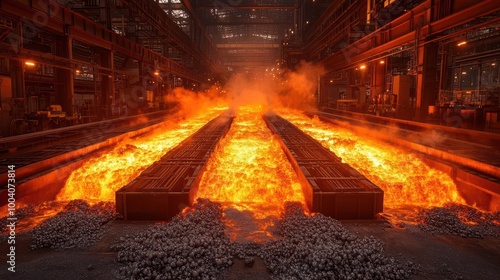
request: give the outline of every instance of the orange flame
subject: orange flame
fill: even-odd
[[[178,124],[167,123],[159,129],[143,137],[128,140],[89,159],[79,168],[73,171],[67,181],[65,186],[57,196],[57,200],[64,200],[83,199],[89,201],[95,200],[104,201],[114,201],[116,191],[137,177],[145,169],[153,163],[158,160],[169,151],[198,130],[211,120],[220,114],[228,107],[212,107],[211,109],[196,116],[182,121]]]
[[[305,205],[305,200],[298,178],[276,139],[266,125],[262,118],[259,106],[245,106],[239,108],[230,130],[224,138],[219,142],[217,147],[207,164],[206,170],[201,180],[197,197],[206,198],[220,203],[226,208],[235,208],[244,212],[240,218],[248,214],[249,210],[257,220],[263,220],[273,216],[278,217],[283,210],[285,201],[296,201]],[[260,224],[260,230],[264,232],[269,223]],[[231,221],[233,223],[242,221]]]
[[[432,168],[427,165],[416,155],[403,150],[361,135],[357,135],[347,129],[320,121],[316,116],[312,119],[301,113],[289,111],[281,111],[279,114],[341,158],[344,162],[348,164],[384,190],[384,205],[389,207],[405,205],[426,206],[442,206],[448,202],[465,203],[459,194],[455,184],[449,176],[443,172]]]

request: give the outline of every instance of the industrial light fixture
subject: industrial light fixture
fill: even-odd
[[[82,72],[78,69],[76,69],[75,72],[76,75],[78,75]]]
[[[462,41],[458,43],[457,46],[462,46],[468,43],[466,42],[468,41]]]
[[[381,64],[385,64],[385,60],[380,60],[379,63]]]
[[[32,61],[25,61],[25,65],[27,66],[31,66],[29,67],[35,66],[35,63]]]
[[[365,69],[366,68],[366,64],[365,66],[364,64],[359,67],[361,69]]]
[[[159,71],[155,71],[154,74],[154,75],[158,76],[160,74]]]

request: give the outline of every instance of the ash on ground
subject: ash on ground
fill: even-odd
[[[167,224],[151,226],[142,233],[135,236],[122,237],[114,247],[118,252],[117,261],[124,264],[117,273],[118,279],[220,279],[224,273],[233,263],[230,252],[229,239],[225,233],[225,226],[222,221],[222,209],[220,205],[205,199],[198,199],[192,210],[187,213],[175,217]]]
[[[79,248],[84,249],[96,244],[101,238],[104,233],[105,224],[115,218],[114,203],[108,202],[102,202],[92,205],[82,200],[73,200],[66,205],[63,210],[56,215],[47,219],[29,233],[32,241],[31,249],[49,248],[60,249]]]
[[[287,203],[284,217],[276,224],[278,240],[264,244],[248,243],[235,243],[232,247],[232,252],[236,257],[243,258],[251,256],[259,256],[264,260],[268,269],[272,274],[272,279],[407,279],[418,272],[420,268],[417,264],[410,262],[403,264],[385,255],[383,243],[373,237],[361,238],[351,233],[337,221],[320,214],[306,216],[301,205],[296,203]]]
[[[2,218],[0,218],[0,234],[2,235],[7,235],[9,232],[9,228],[6,226],[11,222],[9,218],[15,217],[17,222],[23,219],[32,215],[36,211],[36,207],[32,205],[27,205],[27,206],[17,209],[13,212],[15,214],[12,216],[9,215]],[[5,236],[1,238],[3,240]]]
[[[321,214],[305,215],[300,203],[287,203],[285,213],[276,223],[274,227],[276,239],[265,243],[231,243],[223,219],[222,205],[200,198],[190,210],[175,217],[169,223],[150,226],[139,234],[131,236],[122,236],[112,247],[117,253],[117,261],[123,265],[114,275],[119,279],[224,279],[235,258],[244,259],[246,267],[252,267],[256,257],[262,258],[273,279],[407,279],[418,272],[420,266],[411,262],[402,263],[386,255],[384,251],[384,243],[373,237],[359,237],[351,233],[337,221]],[[107,222],[115,217],[113,204],[99,204],[91,206],[82,201],[72,201],[59,214],[47,220],[32,231],[33,248],[51,247],[61,249],[86,246],[99,240],[104,226]]]
[[[419,228],[422,230],[431,234],[442,235],[454,235],[466,238],[482,238],[487,236],[500,237],[500,211],[492,213],[483,212],[474,208],[468,206],[456,204],[449,204],[443,207],[436,207],[419,211]]]

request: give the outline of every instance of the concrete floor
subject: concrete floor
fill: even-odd
[[[411,261],[422,267],[420,273],[411,279],[464,279],[479,280],[498,279],[500,272],[500,238],[489,237],[482,239],[471,239],[452,236],[433,236],[426,233],[413,226],[408,226],[404,229],[394,228],[386,221],[371,221],[365,222],[349,221],[342,224],[358,236],[373,236],[381,240],[385,245],[386,254],[400,261]],[[69,279],[73,280],[82,279],[114,279],[114,273],[121,265],[115,262],[116,254],[110,247],[118,237],[137,234],[152,223],[115,220],[108,224],[106,232],[98,244],[86,250],[66,250],[62,251],[46,249],[32,251],[29,247],[30,241],[28,236],[20,235],[16,237],[16,273],[7,271],[6,261],[9,245],[4,241],[0,242],[1,261],[0,279]],[[247,279],[269,279],[271,275],[267,271],[262,260],[257,259],[253,267],[246,267],[242,260],[235,259],[235,263],[226,275],[226,279],[242,280]]]

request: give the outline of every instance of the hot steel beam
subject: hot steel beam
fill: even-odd
[[[307,205],[312,212],[318,212],[337,219],[373,219],[376,214],[383,211],[383,191],[354,169],[342,162],[340,158],[322,146],[315,140],[301,131],[291,123],[276,115],[265,115],[264,119],[271,130],[277,137],[286,155],[292,164],[300,180]]]
[[[197,132],[168,153],[144,171],[133,181],[116,192],[116,209],[118,213],[122,213],[125,219],[140,220],[168,220],[179,213],[185,207],[193,204],[205,166],[217,143],[229,129],[233,118],[227,112],[208,123]]]

